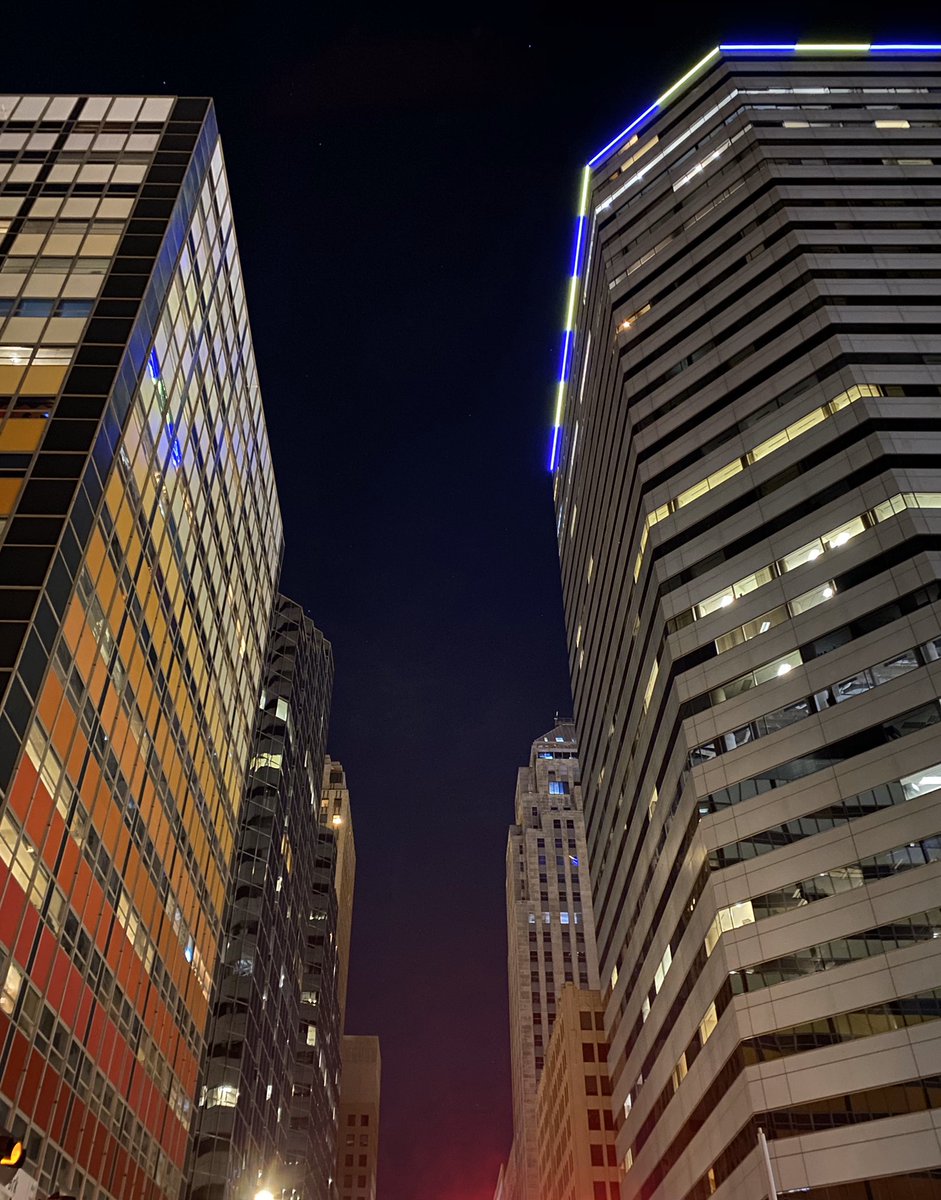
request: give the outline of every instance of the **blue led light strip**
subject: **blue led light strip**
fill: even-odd
[[[591,158],[582,170],[579,203],[575,227],[557,393],[549,457],[549,471],[554,472],[558,466],[564,403],[575,348],[577,299],[588,229],[588,202],[592,172],[631,136],[644,122],[657,113],[721,53],[753,52],[772,53],[864,53],[893,52],[934,53],[941,52],[941,43],[796,43],[783,44],[721,44],[711,50],[654,102]]]

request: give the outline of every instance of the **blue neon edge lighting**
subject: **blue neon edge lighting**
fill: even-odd
[[[720,53],[852,53],[892,52],[941,53],[941,43],[802,43],[796,42],[786,44],[740,43],[720,43],[609,142],[587,161],[582,171],[581,199],[575,225],[569,282],[568,313],[564,330],[555,414],[552,428],[548,468],[554,474],[558,463],[564,401],[576,340],[575,308],[582,263],[582,254],[589,226],[587,207],[591,173],[613,150],[621,145],[648,118],[659,112],[709,63]]]

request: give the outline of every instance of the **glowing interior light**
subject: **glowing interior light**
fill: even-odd
[[[733,602],[734,597],[730,594],[726,594],[721,598],[720,605],[724,608],[730,606]]]
[[[849,532],[843,532],[833,539],[832,544],[835,547],[841,547],[849,540],[850,536]]]
[[[771,626],[770,621],[766,620],[761,623],[761,625],[759,629],[759,633],[763,633],[767,631]]]
[[[813,548],[808,555],[808,559],[812,561],[816,559],[821,555],[822,551],[819,546]]]
[[[822,593],[824,598],[828,600],[835,594],[833,588],[828,586],[824,588]]]
[[[780,664],[778,668],[777,673],[778,677],[785,675],[790,672],[792,668],[791,664],[785,662]]]
[[[340,826],[343,822],[343,817],[339,814],[335,814],[332,819],[332,824],[335,826]]]
[[[617,332],[623,332],[630,329],[632,326],[632,320],[626,319],[620,323],[617,327]]]

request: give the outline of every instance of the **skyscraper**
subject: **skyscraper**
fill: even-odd
[[[0,1123],[25,1136],[29,1171],[48,1195],[59,1184],[86,1200],[177,1197],[180,1187],[271,605],[281,554],[281,528],[222,155],[212,104],[207,99],[73,96],[0,98],[0,538]]]
[[[338,902],[335,884],[337,845],[335,830],[321,826],[315,865],[313,901],[306,914],[305,930],[299,967],[301,982],[301,1006],[293,1103],[290,1116],[289,1151],[296,1181],[306,1181],[310,1197],[334,1197],[342,1044],[342,1020],[339,997]],[[323,761],[311,759],[308,767],[314,789],[322,785]],[[319,826],[319,796],[316,817]]]
[[[941,1155],[928,1112],[941,1106],[941,910],[941,706],[941,461],[936,419],[941,378],[937,197],[941,176],[941,46],[726,46],[713,51],[588,163],[583,174],[552,458],[564,596],[614,1094],[624,1199],[764,1196],[768,1186],[757,1130],[766,1130],[778,1186],[822,1200],[933,1195],[941,1185]]]
[[[513,1108],[513,1143],[502,1186],[509,1200],[540,1200],[536,1107],[536,1091],[557,1010],[557,1001],[566,982],[597,989],[598,973],[582,806],[578,744],[572,722],[561,721],[533,743],[528,766],[518,771],[515,799],[515,824],[510,827],[507,844],[506,879],[511,1072]]]
[[[337,982],[341,1031],[345,1018],[355,884],[356,856],[349,788],[343,765],[329,756],[325,758],[321,807],[321,822],[333,831],[336,845],[336,859],[334,885],[337,897],[337,951],[338,973]]]
[[[322,1200],[327,1197],[335,1144],[335,1094],[339,1052],[336,1013],[329,1017],[331,999],[315,993],[303,971],[313,911],[320,912],[320,858],[330,860],[332,835],[319,824],[320,784],[333,675],[332,648],[296,603],[279,595],[272,619],[224,928],[224,944],[214,984],[210,1026],[188,1174],[188,1200],[251,1200],[263,1186],[285,1200]],[[317,1068],[326,1058],[328,1079]]]
[[[344,1035],[342,1052],[342,1090],[338,1129],[338,1152],[340,1164],[337,1170],[337,1181],[340,1200],[376,1200],[381,1077],[381,1057],[378,1037],[362,1035]]]

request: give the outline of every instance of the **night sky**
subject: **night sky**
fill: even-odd
[[[350,780],[358,857],[348,1030],[380,1035],[384,1055],[379,1200],[489,1200],[510,1137],[503,860],[516,776],[533,740],[570,708],[550,487],[545,464],[578,166],[719,40],[939,40],[933,4],[907,5],[907,26],[892,26],[875,4],[830,4],[822,24],[819,5],[793,4],[762,21],[756,5],[701,6],[686,16],[677,4],[592,6],[579,5],[563,20],[541,5],[337,6],[101,4],[39,9],[22,1],[4,6],[4,91],[160,92],[214,96],[228,168],[259,369],[286,531],[283,590],[303,604],[334,645],[336,678],[329,745]]]

